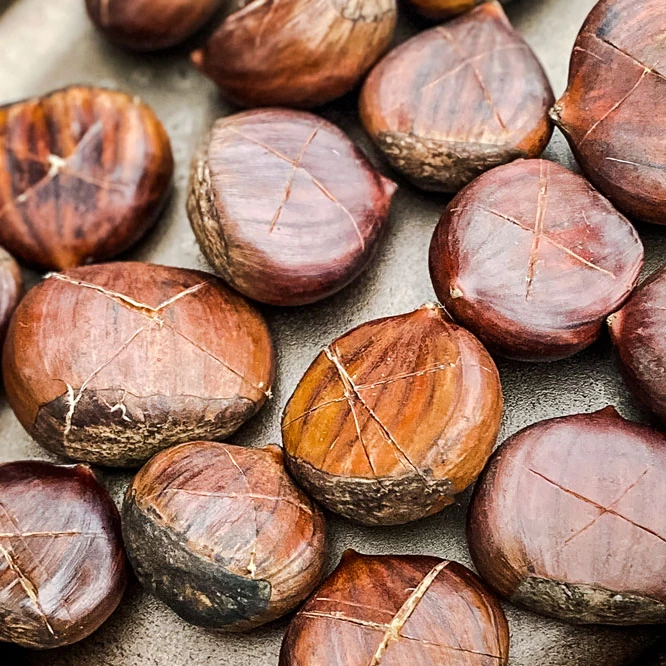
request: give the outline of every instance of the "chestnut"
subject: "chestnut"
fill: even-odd
[[[168,136],[154,112],[136,97],[122,92],[83,86],[73,86],[39,97],[0,107],[0,214],[0,243],[18,259],[34,266],[59,270],[109,258],[129,248],[153,226],[167,201],[173,172],[173,160]]]
[[[663,34],[666,30],[666,4],[661,0],[603,0],[596,5],[587,18],[578,36],[572,53],[567,90],[552,110],[552,118],[564,133],[582,169],[591,182],[621,210],[630,216],[649,222],[666,224],[666,160],[659,137],[666,131],[666,72]]]
[[[11,316],[17,305],[23,292],[23,282],[20,270],[18,265],[8,252],[0,246],[0,345],[4,341]]]
[[[199,271],[128,262],[90,266],[50,275],[27,294],[12,317],[4,349],[3,369],[7,398],[22,425],[39,444],[54,452],[78,460],[111,466],[128,467],[137,466],[161,449],[197,437],[220,439],[232,432],[257,411],[269,395],[274,373],[274,355],[269,331],[261,315],[242,298],[213,276]]]
[[[470,10],[486,0],[409,0],[409,4],[418,12],[427,18],[438,20],[452,17]],[[500,0],[505,3],[510,0]]]
[[[290,611],[310,593],[320,579],[325,559],[325,527],[323,514],[291,481],[284,467],[281,449],[275,445],[255,449],[210,442],[191,442],[163,451],[142,468],[127,491],[123,506],[123,531],[129,558],[141,583],[186,621],[205,628],[232,631],[247,630],[281,616]]]
[[[199,30],[215,13],[221,4],[221,0],[85,0],[86,8],[90,18],[98,29],[112,41],[134,50],[143,51],[159,50],[179,44]]]
[[[454,497],[474,481],[485,464],[495,443],[501,420],[503,401],[497,368],[484,348],[472,334],[454,324],[438,304],[428,304],[411,313],[370,321],[336,339],[318,355],[297,386],[284,411],[281,429],[288,468],[308,493],[329,509],[366,525],[400,524],[436,513],[454,501]]]
[[[494,169],[479,177],[458,194],[444,212],[433,236],[430,251],[430,272],[436,294],[456,320],[475,334],[492,351],[518,360],[555,360],[571,355],[588,346],[600,336],[606,317],[620,307],[636,285],[643,262],[643,246],[634,226],[583,178],[554,163],[543,160],[520,160]]]
[[[282,0],[278,2],[262,0],[232,0],[232,10],[203,47],[192,54],[193,63],[220,87],[224,95],[234,102],[244,106],[283,106],[308,108],[324,104],[350,91],[388,47],[392,39],[397,19],[396,0]]]
[[[0,589],[3,593],[0,608],[0,640],[30,648],[45,649],[69,645],[90,635],[113,613],[122,598],[126,581],[125,560],[118,512],[110,497],[87,466],[59,466],[44,462],[25,461],[0,464]]]
[[[554,100],[547,77],[533,52],[511,25],[498,2],[489,2],[449,22],[421,33],[394,49],[372,70],[363,87],[360,99],[360,112],[363,125],[393,166],[417,186],[429,190],[455,192],[486,170],[521,157],[537,157],[548,143],[553,129],[547,114]]]
[[[208,140],[193,162],[187,213],[206,259],[229,284],[250,298],[274,305],[302,305],[324,298],[346,286],[366,267],[387,228],[389,206],[397,185],[376,171],[343,132],[333,125],[309,113],[279,109],[243,112],[217,121]]]
[[[336,570],[318,589],[292,620],[283,641],[279,666],[404,666],[507,666],[509,651],[509,634],[508,625],[499,602],[470,570],[458,563],[428,556],[390,555],[366,556],[347,550]]]
[[[645,426],[624,420],[611,406],[591,414],[579,414],[541,421],[518,432],[498,448],[477,483],[468,514],[468,541],[474,563],[483,579],[501,596],[524,608],[574,623],[624,625],[666,623],[666,523],[662,512],[655,509],[666,499],[663,480],[666,469],[666,435]]]

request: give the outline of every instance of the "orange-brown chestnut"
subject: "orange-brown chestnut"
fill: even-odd
[[[477,484],[468,515],[468,540],[473,560],[483,579],[503,597],[530,610],[576,623],[641,624],[666,622],[666,516],[658,509],[666,498],[663,480],[666,470],[666,436],[645,426],[624,420],[611,406],[592,414],[580,414],[539,422],[515,434],[496,451]]]
[[[366,129],[393,166],[418,186],[430,190],[455,192],[486,170],[521,157],[536,157],[543,151],[553,131],[547,112],[554,100],[546,75],[533,52],[511,25],[498,2],[489,2],[447,23],[421,33],[390,52],[373,70],[365,82],[360,99],[361,119]]]
[[[168,136],[154,112],[136,97],[121,92],[76,85],[44,96],[0,107],[0,243],[18,259],[41,268],[65,269],[111,257],[127,249],[153,226],[167,201],[173,172],[173,160]]]
[[[490,350],[512,358],[524,360],[552,360],[569,356],[594,342],[600,336],[606,316],[617,310],[629,296],[637,281],[643,262],[643,246],[633,226],[583,178],[554,163],[543,160],[520,160],[487,172],[462,190],[447,207],[433,235],[430,252],[430,270],[435,292],[455,319],[474,333]]]
[[[570,65],[568,89],[550,114],[566,136],[581,167],[590,181],[621,210],[630,216],[653,223],[666,224],[666,159],[660,138],[666,131],[666,42],[663,38],[666,28],[666,4],[661,0],[602,0],[594,8],[585,22],[575,44]]]
[[[278,109],[246,112],[218,120],[208,140],[193,163],[187,212],[203,253],[215,270],[231,285],[250,298],[275,305],[301,305],[324,298],[344,287],[366,267],[387,227],[389,206],[397,185],[376,171],[343,132],[333,125],[310,113]]]
[[[3,343],[11,316],[17,305],[21,297],[23,290],[23,283],[21,273],[18,265],[14,259],[0,246],[0,345]]]
[[[193,442],[172,448],[157,455],[139,472],[127,492],[123,507],[123,530],[129,558],[140,581],[187,622],[211,629],[237,631],[249,629],[274,619],[290,611],[308,595],[319,581],[323,569],[325,550],[325,528],[323,514],[293,483],[284,469],[282,450],[273,444],[262,449],[245,448],[210,442]]]
[[[4,380],[8,399],[23,427],[44,447],[73,459],[113,466],[136,467],[161,449],[197,437],[220,439],[232,432],[259,409],[269,394],[274,374],[274,354],[267,326],[258,312],[216,277],[197,271],[129,262],[83,267],[59,274],[52,274],[28,293],[12,317],[4,349]]]
[[[350,91],[388,47],[393,35],[397,18],[396,0],[257,0],[233,0],[232,6],[235,10],[226,18],[204,47],[193,53],[192,58],[197,67],[217,84],[229,99],[244,106],[282,106],[308,108],[323,104]]]
[[[95,631],[117,607],[125,589],[126,576],[119,515],[112,500],[87,466],[58,466],[43,462],[25,461],[0,465],[0,589],[3,593],[0,608],[0,640],[38,649],[54,648],[77,642]]]
[[[400,556],[392,555],[366,556],[347,550],[337,569],[316,591],[291,622],[283,640],[279,666],[439,666],[507,666],[509,650],[509,634],[507,622],[499,602],[470,570],[458,563],[427,556]]]
[[[486,0],[409,0],[409,2],[419,13],[428,18],[435,20],[447,18],[463,13],[472,9]],[[505,3],[510,0],[500,0]]]
[[[283,415],[282,430],[286,459],[290,471],[314,498],[333,511],[364,524],[377,525],[400,524],[439,512],[476,479],[493,449],[500,424],[503,401],[497,369],[487,352],[473,335],[454,324],[439,305],[430,304],[410,313],[367,322],[337,339],[317,356],[288,402]]]

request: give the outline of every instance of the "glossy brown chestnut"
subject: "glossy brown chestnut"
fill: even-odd
[[[26,461],[0,464],[0,640],[38,649],[54,648],[77,642],[95,631],[115,610],[123,594],[126,580],[125,563],[118,512],[110,497],[87,466],[59,466],[42,462]]]
[[[244,106],[282,106],[308,108],[324,104],[350,91],[388,47],[393,35],[397,18],[396,0],[233,0],[232,6],[235,10],[226,18],[204,47],[191,55],[196,66],[219,86],[224,94],[233,101]]]
[[[231,285],[250,298],[275,305],[301,305],[324,298],[346,286],[366,267],[387,227],[389,206],[397,185],[376,171],[343,132],[333,125],[312,114],[281,109],[246,112],[218,120],[208,140],[193,163],[188,202],[189,218],[204,255],[216,271]]]
[[[409,0],[409,2],[419,13],[428,18],[436,20],[452,17],[470,10],[486,0]],[[505,4],[510,0],[501,0]]]
[[[136,97],[120,92],[77,85],[44,96],[0,107],[0,243],[20,260],[42,268],[64,269],[109,258],[127,249],[153,226],[167,201],[173,170],[173,159],[167,134],[153,111]]]
[[[520,160],[489,171],[462,190],[447,207],[434,233],[430,250],[430,271],[435,292],[455,319],[475,334],[492,351],[520,360],[552,360],[566,357],[588,346],[600,336],[606,316],[617,310],[629,296],[637,281],[643,262],[643,246],[633,226],[583,178],[554,163],[543,160]]]
[[[400,524],[439,512],[476,479],[492,451],[500,424],[503,402],[498,373],[493,361],[475,337],[452,322],[439,305],[429,304],[411,313],[368,322],[339,337],[318,355],[291,396],[283,414],[282,431],[286,460],[290,471],[312,496],[328,508],[344,516],[369,525]]]
[[[4,350],[3,369],[7,397],[21,424],[42,446],[64,456],[98,464],[128,467],[137,466],[163,448],[197,437],[220,439],[232,432],[259,409],[269,394],[274,374],[274,354],[267,326],[257,311],[214,276],[197,271],[129,262],[85,267],[49,276],[26,295],[12,318]]]
[[[157,455],[139,473],[128,490],[123,507],[123,530],[129,558],[140,581],[187,622],[211,629],[233,631],[246,630],[274,619],[290,611],[312,591],[322,575],[325,553],[325,528],[323,514],[293,483],[284,469],[282,450],[276,445],[255,449],[210,442],[193,442],[172,448]]]
[[[86,8],[89,16],[98,29],[111,40],[123,46],[140,51],[158,50],[179,44],[199,30],[214,14],[221,5],[221,0],[86,0]]]
[[[291,622],[283,641],[279,665],[286,666],[453,666],[506,666],[509,652],[509,629],[500,604],[473,573],[458,563],[427,556],[366,556],[347,550],[337,569],[316,591]]]
[[[550,114],[566,136],[581,167],[592,183],[626,214],[649,222],[666,224],[666,158],[659,137],[666,133],[666,42],[663,38],[666,28],[666,4],[661,0],[602,0],[594,8],[585,22],[577,39],[571,58],[568,89]]]
[[[546,75],[533,52],[511,25],[498,2],[489,2],[452,21],[421,33],[393,50],[373,69],[362,90],[360,101],[361,119],[366,129],[393,166],[418,186],[430,190],[455,192],[486,170],[521,157],[537,157],[546,146],[553,130],[547,113],[554,100]]]
[[[497,450],[477,483],[468,516],[468,538],[471,554],[479,573],[499,594],[514,603],[540,613],[572,622],[626,625],[666,623],[666,516],[654,507],[662,506],[666,493],[663,482],[666,471],[666,436],[645,426],[624,420],[611,406],[592,414],[580,414],[539,422],[512,436]]]
[[[9,253],[8,253],[0,246],[0,345],[4,341],[10,318],[18,303],[23,292],[23,282],[20,270],[18,265]]]

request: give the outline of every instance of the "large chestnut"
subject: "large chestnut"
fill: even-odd
[[[246,112],[218,120],[207,142],[193,163],[188,206],[190,221],[205,256],[213,267],[226,281],[250,298],[275,305],[300,305],[324,298],[344,287],[366,267],[387,227],[388,211],[396,185],[376,171],[343,132],[333,125],[309,113],[277,109]]]
[[[507,666],[509,650],[509,632],[507,622],[498,601],[472,572],[458,563],[427,556],[402,556],[392,555],[366,556],[347,550],[337,569],[316,591],[291,622],[284,638],[279,662],[280,666],[417,666]]]
[[[492,359],[473,335],[454,324],[439,305],[430,304],[410,313],[367,322],[334,341],[319,354],[301,380],[283,412],[282,432],[287,464],[293,475],[314,498],[336,513],[368,525],[400,524],[436,513],[454,501],[454,497],[474,481],[485,464],[494,446],[501,419],[503,402],[498,373]]]
[[[512,436],[496,451],[477,484],[468,515],[468,541],[473,560],[481,576],[498,594],[527,609],[575,623],[628,625],[666,622],[666,519],[659,509],[666,497],[663,481],[666,470],[666,436],[645,426],[624,420],[611,406],[592,414],[580,414],[539,422]]]
[[[235,430],[259,409],[269,394],[274,374],[274,354],[267,326],[257,311],[214,276],[196,271],[129,262],[85,267],[49,276],[26,295],[13,316],[4,350],[3,369],[7,397],[21,424],[37,442],[48,449],[74,459],[106,465],[128,467],[137,466],[163,448],[197,437],[220,439]]]
[[[127,492],[123,506],[123,530],[129,558],[140,581],[187,622],[211,629],[237,631],[257,626],[289,612],[311,592],[322,574],[325,552],[325,528],[323,514],[293,483],[284,469],[281,449],[273,444],[260,450],[210,442],[193,442],[172,448],[157,455],[139,472]]]
[[[430,251],[430,270],[435,292],[455,319],[479,337],[491,350],[512,358],[524,360],[554,360],[573,354],[594,342],[600,336],[606,316],[617,310],[629,296],[637,281],[643,262],[643,246],[633,226],[583,178],[554,163],[543,160],[520,160],[487,172],[461,191],[447,207],[433,235]]]
[[[0,345],[4,341],[10,318],[20,299],[23,291],[23,281],[19,267],[15,260],[0,246]]]
[[[666,224],[666,159],[660,138],[666,131],[666,43],[663,38],[666,27],[666,4],[661,0],[602,0],[595,7],[586,20],[576,41],[571,59],[568,88],[552,111],[552,117],[566,136],[581,167],[592,183],[626,214],[649,222]]]
[[[321,105],[350,91],[388,47],[393,35],[397,18],[396,0],[232,0],[234,10],[224,21],[203,48],[193,53],[192,58],[197,67],[217,84],[229,99],[244,106],[284,106],[306,108]]]
[[[428,18],[436,20],[447,18],[457,15],[470,10],[486,0],[409,0],[409,2],[419,13]],[[510,0],[500,0],[505,3]]]
[[[360,100],[361,119],[366,129],[393,166],[418,186],[430,190],[455,192],[486,170],[521,157],[537,157],[547,145],[553,130],[547,113],[554,100],[546,75],[531,49],[511,25],[498,2],[489,2],[451,21],[421,33],[394,49],[372,70],[363,87]]]
[[[42,462],[26,461],[0,464],[0,640],[31,648],[45,649],[68,645],[84,638],[96,630],[116,609],[124,592],[126,576],[119,515],[112,500],[87,466],[59,466]]]

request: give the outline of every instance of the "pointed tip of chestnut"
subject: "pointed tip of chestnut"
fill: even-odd
[[[551,120],[560,128],[562,121],[562,116],[563,106],[561,100],[560,100],[549,110],[548,114]]]
[[[199,48],[191,52],[189,57],[191,62],[197,69],[201,71],[203,67],[204,56],[203,48]]]
[[[592,413],[595,414],[594,415],[617,418],[625,420],[622,416],[618,411],[616,407],[612,405],[608,405]]]
[[[396,192],[399,186],[396,182],[380,173],[379,177],[384,194],[387,199],[391,200],[393,196]]]
[[[284,452],[281,446],[275,443],[269,443],[263,447],[262,446],[263,450],[271,454],[278,462],[283,463],[284,459]]]

